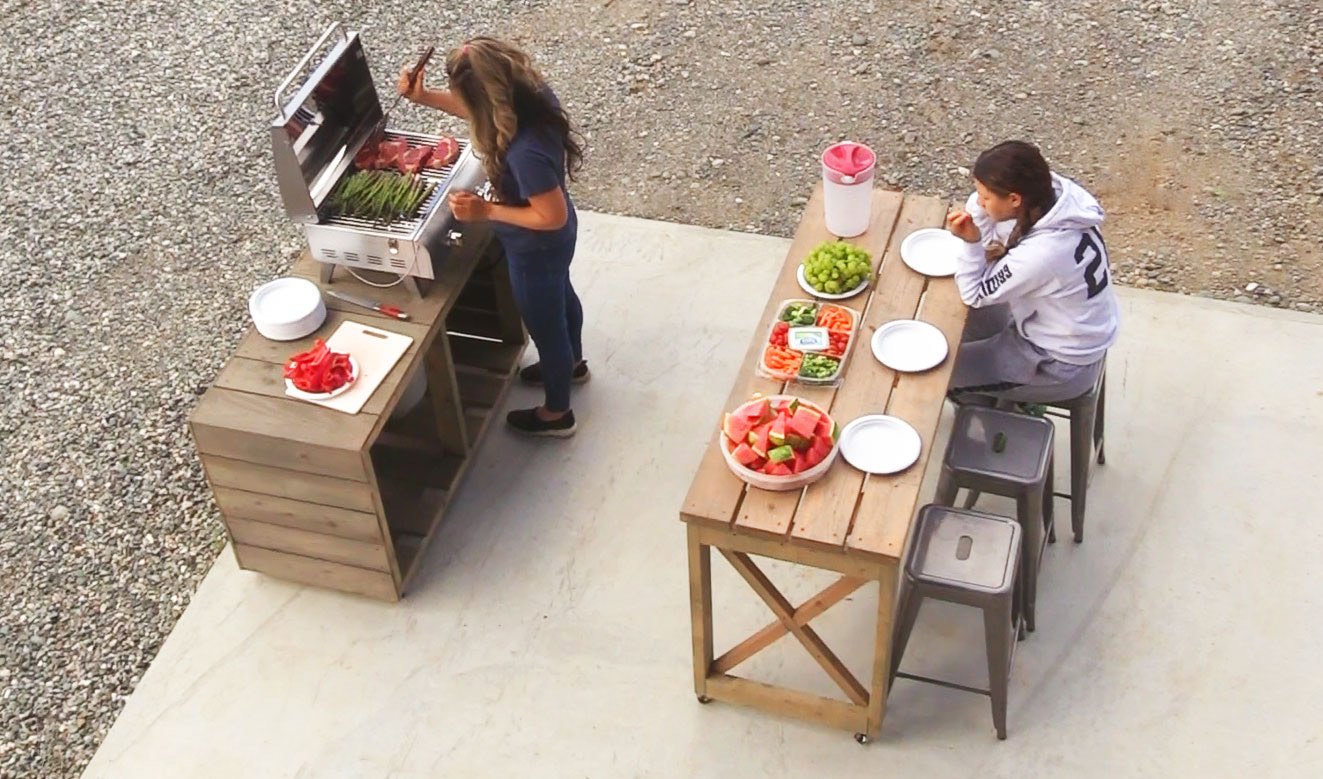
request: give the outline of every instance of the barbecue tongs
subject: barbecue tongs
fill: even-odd
[[[416,78],[421,70],[427,65],[434,53],[435,47],[430,45],[421,55],[413,68],[409,72],[408,80],[410,91],[414,87]],[[376,138],[381,134],[391,113],[403,98],[404,94],[397,94],[396,98],[385,111],[369,137]]]

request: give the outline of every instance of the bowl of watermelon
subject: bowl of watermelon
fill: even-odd
[[[755,487],[775,491],[799,489],[819,479],[827,472],[838,453],[839,427],[825,410],[813,403],[791,395],[776,395],[750,400],[724,416],[722,427],[722,449],[727,465],[738,478]]]

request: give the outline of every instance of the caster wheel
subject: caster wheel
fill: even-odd
[[[708,696],[704,695],[698,695],[697,699],[700,704],[707,704],[711,702],[711,700]]]
[[[856,733],[854,736],[855,740],[861,745],[865,745],[869,743],[870,739],[868,735],[864,733]]]

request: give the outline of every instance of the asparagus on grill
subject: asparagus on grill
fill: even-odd
[[[345,178],[331,195],[330,205],[338,215],[385,223],[413,217],[431,192],[433,185],[414,175],[404,176],[391,171],[358,171]]]

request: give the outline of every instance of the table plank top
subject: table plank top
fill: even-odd
[[[919,460],[904,472],[887,476],[867,475],[839,459],[822,479],[801,491],[773,492],[749,487],[729,470],[722,455],[719,429],[711,437],[680,513],[683,520],[808,548],[878,559],[898,560],[915,510],[967,312],[951,278],[927,278],[902,263],[899,249],[902,241],[917,229],[942,226],[948,206],[938,198],[875,190],[870,228],[862,235],[847,240],[866,249],[874,261],[874,283],[868,293],[833,303],[853,309],[861,320],[840,387],[809,387],[767,379],[756,373],[766,331],[782,299],[806,297],[795,278],[800,264],[816,244],[835,239],[825,228],[821,185],[810,200],[723,410],[730,410],[755,394],[793,393],[826,407],[841,426],[864,414],[885,413],[903,418],[917,429],[924,444]],[[946,336],[951,354],[943,364],[925,373],[900,374],[881,365],[871,354],[870,340],[876,328],[894,319],[920,319],[936,325]]]

